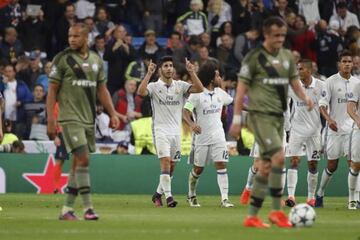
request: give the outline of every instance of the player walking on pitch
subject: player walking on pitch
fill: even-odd
[[[292,226],[287,217],[281,209],[281,202],[282,188],[281,179],[285,158],[282,141],[284,128],[284,113],[287,107],[288,86],[290,84],[294,91],[305,103],[311,111],[313,104],[312,100],[306,96],[298,78],[295,63],[291,52],[282,47],[284,42],[287,30],[286,24],[280,17],[270,17],[263,23],[263,31],[265,39],[263,45],[256,48],[247,54],[243,62],[239,75],[239,79],[235,104],[233,121],[230,132],[233,136],[239,137],[241,129],[241,118],[240,114],[242,109],[244,95],[247,94],[249,99],[248,116],[249,124],[255,136],[255,141],[259,144],[261,161],[256,175],[251,193],[251,202],[249,208],[249,213],[244,222],[244,226],[248,227],[265,228],[270,226],[264,223],[257,217],[258,213],[262,206],[268,187],[272,198],[271,212],[269,215],[270,222],[280,227],[290,227]]]
[[[77,23],[69,29],[69,47],[55,56],[49,78],[50,80],[47,101],[48,123],[48,132],[53,139],[56,133],[56,121],[54,117],[54,107],[57,99],[59,106],[58,122],[61,126],[63,130],[63,136],[67,151],[72,153],[73,157],[66,192],[66,199],[59,218],[61,220],[77,220],[73,209],[76,197],[80,194],[84,211],[84,220],[97,220],[98,216],[94,211],[90,194],[91,190],[89,170],[89,152],[95,152],[95,126],[94,128],[96,100],[97,96],[111,117],[111,123],[114,128],[119,124],[119,117],[114,109],[110,95],[106,87],[106,80],[101,59],[95,52],[89,51],[87,43],[88,41],[88,29],[83,23]]]
[[[210,162],[214,162],[217,172],[217,180],[221,195],[221,206],[226,207],[233,207],[234,205],[229,201],[228,194],[228,190],[229,186],[226,165],[229,159],[224,131],[221,120],[221,115],[223,107],[232,103],[233,98],[219,87],[222,81],[216,63],[209,61],[199,69],[198,76],[205,88],[203,93],[191,94],[184,107],[183,113],[183,117],[194,133],[193,140],[193,147],[192,152],[189,157],[189,163],[193,165],[188,181],[189,185],[188,202],[191,207],[200,207],[196,195],[196,190],[200,176],[206,164]],[[194,121],[190,118],[192,113]]]
[[[174,69],[172,56],[165,56],[160,60],[159,67],[159,71],[160,77],[158,81],[149,83],[150,79],[156,69],[156,65],[150,61],[147,74],[138,87],[138,94],[142,96],[150,95],[153,113],[153,136],[158,158],[160,159],[160,168],[161,172],[158,187],[152,198],[152,200],[157,207],[163,206],[161,198],[164,193],[166,201],[168,207],[176,207],[177,203],[173,198],[171,191],[171,177],[177,162],[180,161],[181,156],[180,147],[181,126],[182,118],[182,109],[189,93],[198,93],[203,91],[203,87],[195,72],[195,67],[186,58],[186,67],[191,77],[193,83],[192,85],[183,81],[173,79]]]

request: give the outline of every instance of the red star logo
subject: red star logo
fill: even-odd
[[[34,186],[37,188],[37,193],[48,194],[52,194],[54,191],[56,186],[55,185],[54,178],[55,166],[55,162],[54,158],[52,154],[49,155],[49,156],[43,173],[23,173],[23,177],[28,181]],[[68,174],[61,174],[61,176],[59,182],[59,187],[62,194],[67,182],[68,178]]]

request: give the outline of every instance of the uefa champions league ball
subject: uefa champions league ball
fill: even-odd
[[[305,203],[300,203],[302,204],[298,204],[292,208],[289,214],[289,219],[291,223],[292,223],[294,227],[309,227],[313,225],[315,221],[316,215],[315,210],[309,205]]]

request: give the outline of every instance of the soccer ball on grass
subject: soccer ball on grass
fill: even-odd
[[[289,219],[291,223],[292,223],[294,227],[309,227],[313,225],[315,221],[316,215],[315,210],[309,205],[305,203],[300,203],[302,204],[298,204],[292,208],[289,214]]]

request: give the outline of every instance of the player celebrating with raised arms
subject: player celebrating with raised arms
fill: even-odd
[[[217,179],[221,195],[221,206],[226,207],[234,207],[228,198],[228,178],[226,164],[229,158],[224,131],[221,120],[221,115],[223,107],[228,105],[234,101],[232,97],[219,87],[221,84],[221,79],[216,62],[208,61],[199,70],[198,76],[205,88],[203,93],[191,94],[184,107],[183,113],[183,117],[194,133],[193,142],[193,148],[189,158],[189,162],[194,165],[189,175],[189,186],[188,201],[191,207],[200,207],[196,195],[196,188],[198,184],[199,178],[206,164],[210,162],[214,162],[217,172]],[[194,121],[190,118],[192,113]]]
[[[241,129],[241,112],[243,105],[243,99],[246,93],[249,99],[248,110],[249,114],[248,119],[250,127],[254,133],[255,137],[255,141],[259,144],[261,158],[251,192],[251,200],[249,208],[249,213],[244,222],[245,227],[267,228],[270,225],[263,223],[261,219],[257,217],[258,213],[262,206],[268,187],[272,198],[271,211],[269,215],[270,222],[280,227],[288,228],[292,226],[284,212],[281,209],[282,183],[281,178],[285,160],[285,155],[283,147],[284,117],[284,113],[287,107],[288,88],[290,84],[296,94],[311,110],[313,106],[313,102],[305,93],[298,78],[295,62],[291,52],[282,47],[285,40],[287,29],[286,23],[280,17],[270,17],[263,23],[263,31],[265,39],[262,46],[256,48],[248,53],[242,63],[237,89],[233,121],[230,132],[234,137],[239,137]]]
[[[173,198],[171,191],[171,177],[177,162],[181,159],[180,145],[182,114],[182,109],[189,93],[198,93],[203,91],[203,86],[196,74],[194,65],[186,59],[186,68],[189,73],[193,83],[192,85],[183,81],[173,79],[174,69],[173,60],[171,56],[165,56],[161,58],[159,65],[159,73],[160,77],[158,81],[149,83],[150,79],[156,69],[156,65],[150,61],[147,74],[138,87],[138,94],[142,96],[150,95],[153,113],[153,136],[158,158],[160,159],[160,168],[161,172],[158,187],[152,198],[153,203],[158,207],[162,206],[162,202],[161,198],[164,193],[166,201],[168,207],[176,207],[177,203]]]

